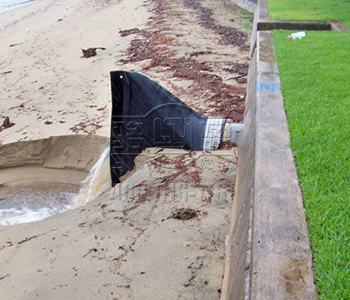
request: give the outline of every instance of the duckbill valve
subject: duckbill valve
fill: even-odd
[[[134,168],[134,158],[145,149],[151,147],[176,148],[189,150],[208,151],[217,149],[223,137],[224,128],[234,129],[234,133],[225,131],[225,137],[233,135],[228,139],[235,142],[243,124],[237,124],[233,126],[225,126],[225,118],[209,118],[195,111],[157,83],[141,73],[135,72],[113,71],[111,75],[112,99],[111,141],[110,148],[110,162],[112,186],[120,182],[119,178]]]

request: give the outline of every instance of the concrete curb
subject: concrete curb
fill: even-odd
[[[300,299],[316,299],[311,250],[308,235],[307,225],[303,208],[303,201],[293,157],[289,142],[289,133],[280,84],[273,40],[271,31],[258,31],[254,34],[257,46],[252,48],[252,57],[248,77],[247,98],[244,127],[238,148],[239,154],[235,196],[232,209],[229,243],[221,300],[252,299]],[[256,14],[257,20],[268,20],[266,0],[260,0]]]
[[[276,21],[260,21],[258,24],[258,31],[274,30],[278,29],[289,30],[300,30],[321,31],[331,31],[332,29],[332,24],[327,22],[298,22]]]
[[[331,26],[333,31],[345,32],[349,31],[349,27],[348,29],[344,24],[337,22],[333,21],[335,22],[331,21],[333,22],[330,22]]]

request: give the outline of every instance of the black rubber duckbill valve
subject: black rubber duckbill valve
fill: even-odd
[[[141,73],[135,72],[113,71],[111,75],[112,99],[112,111],[110,157],[111,176],[113,186],[120,182],[119,178],[134,168],[134,158],[147,148],[152,147],[174,148],[199,151],[204,150],[215,150],[219,147],[225,123],[225,118],[209,118],[195,111],[157,83]]]

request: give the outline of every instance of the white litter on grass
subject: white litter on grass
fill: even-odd
[[[306,37],[306,33],[304,32],[296,32],[298,33],[294,33],[288,36],[288,38],[292,39],[293,40],[297,39],[301,39],[305,37]]]

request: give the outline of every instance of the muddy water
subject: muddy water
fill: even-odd
[[[69,170],[49,170],[42,168],[15,168],[6,171],[6,178],[0,177],[0,225],[13,225],[41,220],[58,213],[82,206],[98,196],[111,187],[109,160],[109,148],[106,148],[89,173],[84,180],[79,183],[78,179],[81,175]]]
[[[30,3],[36,1],[34,0],[0,0],[0,14],[3,11],[10,10],[8,9],[13,9],[19,6]]]
[[[77,197],[74,204],[74,208],[79,207],[84,205],[90,201],[96,198],[100,195],[105,191],[111,187],[110,168],[109,159],[110,149],[108,146],[104,151],[97,162],[95,164],[90,171],[86,179],[81,182],[81,188]]]
[[[79,185],[66,183],[37,182],[18,185],[13,185],[1,188],[0,191],[0,225],[12,225],[41,220],[58,213],[63,212],[71,208],[79,192]]]

